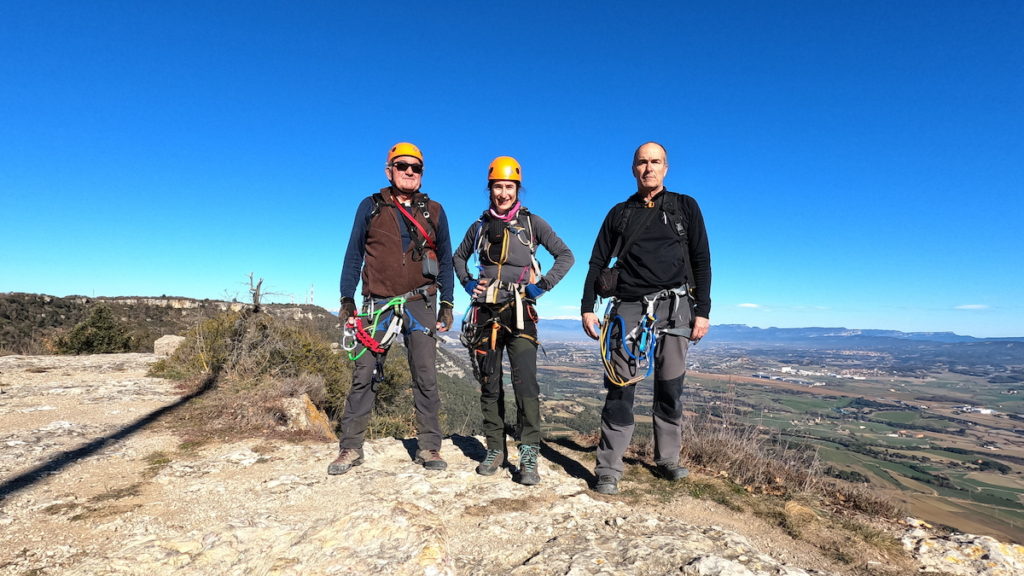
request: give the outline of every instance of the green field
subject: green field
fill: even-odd
[[[969,518],[974,526],[992,526],[1001,535],[1024,543],[1024,448],[1009,444],[1024,423],[1002,416],[983,416],[957,413],[955,407],[972,401],[978,405],[1024,405],[1024,398],[1005,394],[1005,386],[987,384],[984,379],[947,373],[936,379],[843,380],[825,387],[801,389],[795,386],[689,374],[684,397],[684,408],[698,417],[747,424],[792,444],[803,444],[815,447],[821,465],[862,474],[880,488],[912,495],[910,514],[936,514],[937,521],[954,526],[958,518]],[[595,412],[588,424],[596,427],[604,393],[599,381],[589,385],[576,381],[558,382],[551,397],[573,398]],[[637,421],[649,422],[651,382],[645,382],[637,392]],[[943,448],[977,450],[994,441],[1008,452],[961,454]],[[942,513],[955,501],[959,510],[956,514]],[[982,471],[979,460],[999,463]],[[999,474],[1000,466],[1006,466],[1009,473]]]

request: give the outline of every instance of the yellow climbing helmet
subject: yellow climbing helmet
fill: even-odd
[[[421,163],[424,162],[422,153],[418,147],[408,142],[400,142],[391,147],[387,156],[387,163],[390,164],[394,158],[401,156],[410,156],[418,159]]]
[[[521,184],[521,166],[515,158],[508,156],[499,156],[492,161],[488,170],[488,180],[508,180],[517,182]]]

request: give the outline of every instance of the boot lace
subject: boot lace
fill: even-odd
[[[537,447],[529,445],[524,445],[520,447],[520,460],[521,466],[525,469],[536,469],[537,465],[538,451]]]
[[[484,466],[489,466],[493,465],[495,461],[503,452],[496,450],[487,450],[486,456],[483,462]]]

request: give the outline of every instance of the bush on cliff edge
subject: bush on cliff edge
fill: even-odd
[[[248,309],[238,312],[226,312],[206,319],[189,331],[184,342],[171,356],[155,364],[150,373],[155,376],[187,381],[194,392],[205,386],[210,388],[192,403],[183,416],[191,425],[243,433],[263,432],[283,423],[282,400],[307,394],[316,406],[325,411],[334,422],[338,421],[350,386],[352,365],[345,354],[334,351],[323,336],[296,326],[278,317]],[[401,350],[392,350],[384,370],[384,381],[378,384],[378,398],[368,436],[404,436],[413,434],[412,403],[408,367]]]
[[[98,304],[92,310],[87,319],[78,324],[67,333],[59,335],[53,342],[53,347],[58,354],[77,355],[86,354],[122,353],[131,351],[133,346],[133,340],[128,326],[116,318],[110,308],[103,304]]]

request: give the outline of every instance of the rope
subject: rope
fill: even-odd
[[[655,366],[655,354],[657,346],[657,332],[653,329],[657,319],[653,312],[658,298],[649,299],[645,297],[646,309],[635,327],[627,334],[624,318],[617,314],[612,316],[611,312],[618,300],[614,298],[610,299],[602,326],[599,341],[602,360],[607,378],[614,385],[622,387],[634,384],[641,381],[652,374]],[[641,367],[646,363],[646,373],[629,378],[618,375],[612,360],[611,340],[613,331],[613,325],[618,326],[621,342],[621,348],[629,357],[629,365]],[[635,347],[636,353],[632,352]]]
[[[352,331],[356,339],[364,348],[357,354],[353,354],[354,345],[347,349],[349,359],[354,361],[360,358],[368,349],[375,354],[381,354],[386,351],[402,329],[404,322],[406,298],[397,297],[391,299],[378,309],[376,309],[376,302],[370,299],[369,310],[365,313],[359,314],[355,321],[355,327]],[[372,337],[380,330],[385,330],[379,341]],[[370,320],[368,326],[364,326],[363,319]],[[384,315],[390,310],[390,315]],[[386,322],[381,322],[383,317]]]

